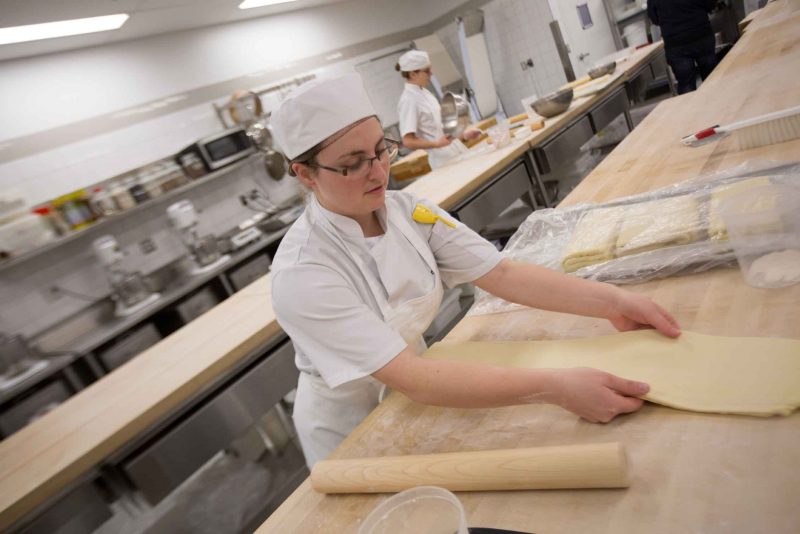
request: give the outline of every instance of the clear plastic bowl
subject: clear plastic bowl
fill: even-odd
[[[743,277],[748,285],[760,288],[781,288],[800,282],[800,226],[800,187],[784,185],[772,185],[744,191],[722,202],[720,213],[727,229],[729,241],[737,258]]]
[[[442,488],[431,486],[421,486],[400,492],[383,502],[370,513],[359,529],[358,534],[468,534],[466,519],[463,507],[457,497],[449,491]]]
[[[493,145],[497,148],[503,148],[511,143],[511,134],[509,125],[505,122],[501,122],[489,128],[487,131],[491,140]]]

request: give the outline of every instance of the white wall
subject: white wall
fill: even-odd
[[[185,92],[200,87],[272,69],[281,65],[422,25],[461,5],[465,0],[409,1],[375,0],[368,2],[346,2],[291,13],[109,45],[0,63],[0,147],[11,147],[16,137],[29,135]],[[169,155],[195,139],[222,128],[208,103],[49,150],[45,145],[37,154],[0,164],[0,189],[19,189],[30,204],[38,203]],[[355,64],[383,51],[336,63],[317,71],[319,75],[352,70]]]
[[[0,189],[12,188],[22,193],[30,205],[41,203],[60,195],[123,173],[129,170],[173,154],[200,137],[211,134],[223,128],[209,102],[103,134],[48,150],[44,146],[41,152],[0,165]],[[320,77],[330,76],[354,70],[355,64],[366,60],[370,55],[339,62],[324,68],[314,69],[313,73]],[[278,102],[273,98],[264,98],[265,111],[270,111]],[[393,50],[395,46],[374,52],[375,56]],[[393,71],[387,74],[394,77],[398,74]],[[225,95],[218,103],[228,99]]]
[[[0,63],[0,102],[14,105],[4,105],[0,117],[0,141],[28,134],[179,93],[186,90],[273,68],[297,60],[425,24],[461,4],[465,0],[410,1],[374,0],[370,2],[346,2],[290,13],[74,51]]]

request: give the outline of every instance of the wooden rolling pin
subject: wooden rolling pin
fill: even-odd
[[[583,76],[583,77],[563,85],[560,89],[575,88],[579,86],[588,83],[593,79],[588,75]]]
[[[311,482],[314,489],[322,493],[378,493],[395,492],[422,485],[434,485],[453,491],[474,491],[583,488],[616,488],[629,486],[627,456],[621,442],[610,443],[497,450],[319,461],[312,469]]]
[[[514,123],[528,119],[528,114],[526,113],[522,113],[508,118],[508,120],[509,124],[514,124]]]

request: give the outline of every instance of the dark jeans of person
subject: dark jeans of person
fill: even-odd
[[[677,80],[677,89],[679,95],[696,90],[696,79],[698,72],[703,80],[712,72],[717,62],[715,51],[715,39],[713,35],[709,36],[689,44],[667,47],[665,51],[666,59]]]

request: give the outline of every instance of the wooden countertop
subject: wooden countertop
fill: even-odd
[[[691,413],[648,404],[637,414],[618,418],[606,425],[589,424],[556,407],[538,405],[481,410],[460,410],[421,406],[396,393],[389,396],[331,455],[340,458],[617,441],[625,442],[632,460],[632,486],[625,490],[579,490],[459,493],[470,525],[550,533],[563,532],[797,532],[800,525],[800,469],[800,416],[762,418]],[[697,92],[663,102],[564,202],[601,201],[658,187],[758,158],[789,160],[799,158],[800,140],[741,152],[733,150],[728,140],[694,149],[679,145],[680,136],[708,125],[800,102],[800,51],[797,15],[788,15],[786,0],[777,0],[764,15],[786,15],[783,20],[759,27],[759,16],[715,72]],[[708,334],[800,338],[800,286],[776,290],[755,289],[744,284],[737,269],[719,269],[698,275],[677,277],[628,287],[651,297],[673,311],[685,329]],[[258,532],[355,532],[360,521],[386,496],[370,495],[324,496],[313,491],[308,480],[261,526]],[[452,340],[515,340],[594,336],[614,330],[605,321],[535,310],[465,318],[447,337]]]
[[[237,363],[242,358],[281,332],[270,305],[270,277],[266,276],[240,291],[211,310],[63,403],[54,410],[0,443],[0,531],[99,464],[113,452]]]

